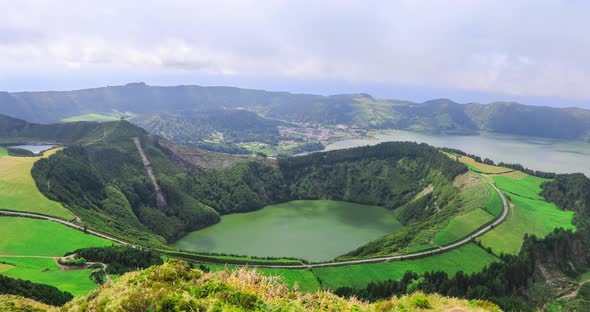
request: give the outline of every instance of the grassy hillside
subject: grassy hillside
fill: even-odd
[[[480,247],[473,244],[470,244],[444,253],[418,259],[388,262],[314,268],[314,271],[322,282],[324,286],[334,290],[340,287],[345,287],[361,288],[374,281],[395,280],[400,280],[407,271],[422,273],[437,270],[445,271],[451,275],[458,271],[469,273],[478,271],[494,262],[499,261],[498,258],[488,253]]]
[[[41,193],[37,187],[31,175],[31,170],[35,162],[43,158],[48,157],[56,153],[58,149],[47,151],[40,157],[20,157],[6,156],[0,157],[0,209],[5,209],[19,211],[28,211],[47,215],[69,220],[74,218],[73,214],[65,208],[61,203],[50,200]]]
[[[61,121],[66,122],[72,122],[87,121],[100,122],[115,121],[120,119],[120,117],[118,116],[93,113],[89,113],[89,114],[80,115],[78,116],[74,116],[62,119]]]
[[[50,285],[55,287],[62,291],[68,292],[76,296],[86,295],[91,291],[97,288],[97,284],[89,278],[93,269],[71,270],[63,270],[57,265],[54,259],[40,258],[9,258],[0,256],[0,261],[7,268],[0,272],[1,274],[12,278],[16,278],[42,284]]]
[[[123,311],[162,310],[174,308],[181,310],[196,310],[245,311],[262,310],[279,311],[283,310],[300,311],[313,311],[317,310],[334,311],[385,311],[395,307],[404,307],[405,309],[430,308],[434,310],[442,310],[452,308],[462,308],[468,311],[498,311],[497,307],[489,302],[479,301],[468,302],[434,295],[415,294],[397,299],[393,299],[371,304],[353,300],[343,299],[326,292],[307,294],[291,291],[277,280],[262,277],[254,273],[243,270],[232,273],[222,272],[205,274],[191,269],[185,263],[171,262],[159,267],[153,267],[141,272],[130,273],[87,297],[80,297],[62,307],[61,311],[78,311],[82,305],[91,311],[107,311],[118,310]]]
[[[576,228],[572,223],[574,215],[573,211],[564,211],[552,203],[548,202],[540,195],[542,185],[549,180],[527,175],[523,173],[509,173],[500,175],[494,175],[492,178],[497,187],[501,189],[510,200],[511,204],[509,214],[506,220],[491,231],[483,235],[479,240],[484,246],[489,247],[497,253],[506,253],[517,254],[521,247],[525,234],[534,235],[542,238],[558,227],[575,230]]]
[[[83,232],[54,222],[36,219],[15,217],[0,217],[0,235],[3,239],[0,242],[0,255],[52,256],[57,257],[63,256],[67,252],[75,250],[79,248],[97,246],[109,246],[113,244],[112,242]]]
[[[355,127],[384,129],[388,128],[407,129],[440,133],[469,134],[485,131],[543,137],[570,139],[590,139],[590,113],[583,109],[541,107],[502,102],[483,104],[476,103],[460,104],[447,99],[436,99],[421,103],[405,101],[375,99],[368,94],[346,94],[327,96],[281,92],[272,92],[225,87],[180,86],[170,87],[149,86],[142,83],[133,83],[129,85],[60,92],[25,92],[0,94],[0,113],[37,122],[54,122],[74,116],[83,116],[89,114],[108,115],[117,112],[131,112],[140,116],[140,123],[159,127],[154,129],[159,133],[190,140],[189,133],[206,133],[196,129],[200,126],[186,121],[191,119],[190,115],[213,112],[221,120],[206,124],[211,128],[225,128],[223,122],[227,119],[224,110],[246,109],[267,117],[293,123],[320,125],[324,126],[342,124]],[[258,125],[251,125],[247,128],[256,132],[244,136],[264,135],[266,127],[261,130]],[[260,120],[259,126],[269,121]],[[240,119],[232,119],[239,123]]]

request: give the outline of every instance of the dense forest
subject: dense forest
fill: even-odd
[[[6,294],[17,295],[29,298],[51,305],[60,306],[74,298],[70,293],[61,291],[55,287],[47,285],[34,283],[32,282],[19,279],[14,279],[0,274],[0,294]]]
[[[76,250],[72,253],[91,262],[99,262],[108,264],[106,269],[106,273],[119,275],[133,271],[147,268],[153,265],[159,265],[163,264],[162,255],[156,251],[131,247],[129,246],[113,246],[109,247],[85,248]]]

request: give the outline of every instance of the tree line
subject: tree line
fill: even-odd
[[[0,294],[6,294],[22,296],[42,302],[51,305],[60,306],[73,299],[73,295],[68,292],[62,291],[53,286],[45,285],[19,279],[11,278],[0,274]]]

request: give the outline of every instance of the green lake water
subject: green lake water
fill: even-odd
[[[329,260],[353,250],[362,245],[384,235],[397,231],[401,225],[392,212],[380,207],[361,205],[343,202],[320,200],[314,201],[292,201],[287,203],[269,206],[255,212],[235,214],[223,216],[220,223],[189,234],[172,245],[174,248],[193,251],[221,253],[255,256],[294,257],[315,261]]]

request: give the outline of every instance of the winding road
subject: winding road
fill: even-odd
[[[380,262],[400,260],[404,260],[432,255],[444,252],[468,244],[473,239],[486,233],[505,220],[508,214],[509,208],[508,201],[504,195],[495,185],[478,174],[486,183],[490,184],[502,199],[503,207],[502,214],[496,220],[459,241],[435,249],[408,254],[395,256],[389,256],[374,258],[354,260],[327,262],[323,263],[301,264],[270,265],[260,264],[244,264],[250,267],[267,268],[274,268],[297,269],[324,267],[347,265]],[[26,212],[20,212],[0,210],[0,215],[35,218],[57,222],[79,230],[84,231],[83,227],[73,223],[56,218],[38,214]],[[110,236],[88,229],[86,232],[93,235],[119,243],[125,245],[129,244],[128,243]]]

